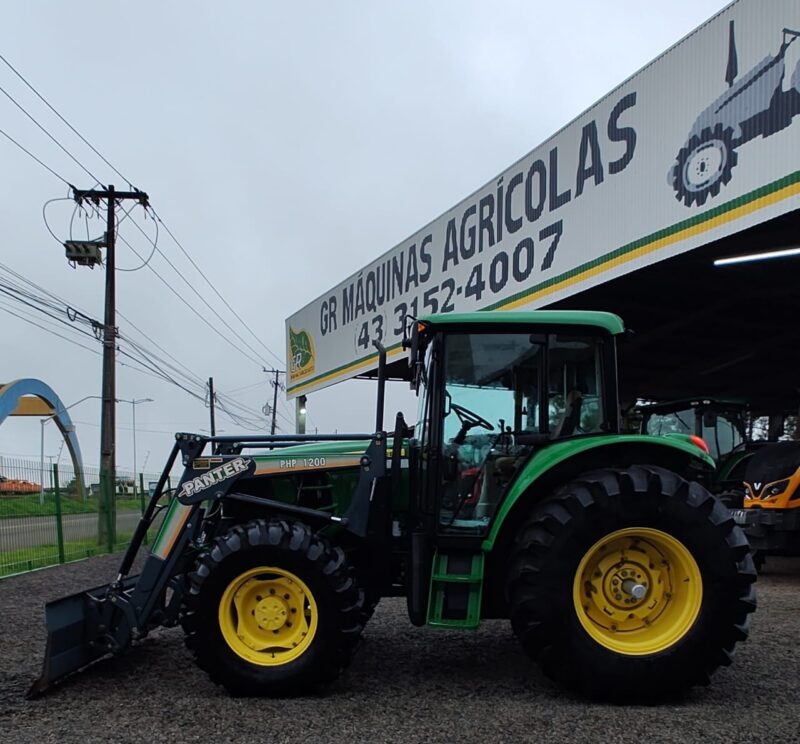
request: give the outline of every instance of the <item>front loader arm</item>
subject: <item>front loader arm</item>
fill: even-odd
[[[56,681],[106,655],[124,650],[154,627],[174,625],[177,621],[184,592],[182,577],[197,557],[198,543],[206,543],[213,535],[215,520],[225,499],[244,501],[262,507],[264,516],[288,516],[312,523],[337,523],[357,538],[365,538],[376,531],[376,519],[388,509],[386,481],[386,433],[379,432],[373,435],[314,436],[204,437],[193,434],[177,434],[173,450],[122,560],[116,579],[111,583],[48,603],[45,608],[48,637],[42,674],[29,691],[29,697],[35,697]],[[235,491],[238,481],[255,477],[255,460],[240,453],[249,448],[281,448],[314,441],[370,441],[360,461],[359,479],[348,511],[340,516],[327,512]],[[180,452],[184,471],[168,507],[165,517],[139,575],[128,576],[146,535],[160,509],[159,504],[171,470]],[[202,454],[210,443],[211,455]]]

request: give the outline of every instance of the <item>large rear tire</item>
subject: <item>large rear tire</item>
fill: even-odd
[[[199,666],[234,695],[282,697],[309,693],[337,678],[350,661],[363,627],[363,594],[358,588],[342,551],[315,534],[305,524],[274,520],[254,520],[217,538],[211,550],[200,558],[189,577],[190,593],[182,620],[187,642]]]
[[[598,471],[585,475],[540,504],[520,531],[511,556],[508,589],[512,627],[529,655],[556,681],[594,698],[621,701],[652,701],[674,695],[696,684],[706,684],[718,666],[730,664],[735,644],[747,637],[750,614],[755,610],[755,572],[744,533],[736,526],[727,509],[703,488],[661,468],[637,466],[618,471]]]

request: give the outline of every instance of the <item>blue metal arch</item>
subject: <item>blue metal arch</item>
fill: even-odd
[[[36,395],[53,409],[53,419],[61,432],[64,438],[72,459],[78,491],[81,499],[85,498],[85,491],[83,479],[83,463],[75,428],[67,410],[58,396],[52,388],[42,381],[34,378],[23,378],[4,385],[0,388],[0,424],[17,409],[21,398],[26,395]]]

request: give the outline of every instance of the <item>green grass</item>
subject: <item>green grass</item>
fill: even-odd
[[[47,491],[44,495],[44,503],[40,504],[40,494],[34,494],[0,499],[0,519],[41,516],[52,516],[56,514],[55,496]],[[86,501],[81,501],[61,495],[61,510],[63,515],[72,514],[98,513],[98,503],[96,497],[88,497]],[[141,511],[141,502],[139,498],[135,499],[131,498],[123,499],[119,498],[116,502],[117,511]]]
[[[5,552],[0,552],[0,577],[59,564],[58,547],[54,544],[48,544]],[[107,545],[98,545],[96,538],[79,540],[64,543],[65,562],[73,561],[108,553]],[[123,550],[128,544],[132,537],[132,532],[117,534],[117,540],[114,546],[114,553]]]

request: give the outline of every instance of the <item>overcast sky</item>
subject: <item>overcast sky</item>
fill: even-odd
[[[507,2],[211,2],[69,3],[52,1],[8,4],[4,13],[1,53],[135,186],[148,192],[153,207],[218,290],[264,345],[244,329],[162,230],[150,266],[221,333],[212,332],[149,268],[118,273],[118,308],[145,336],[119,318],[120,330],[161,356],[160,345],[199,380],[213,375],[217,388],[263,419],[261,408],[271,395],[262,366],[284,365],[284,318],[452,206],[515,161],[724,6],[723,0]],[[103,312],[103,270],[71,269],[41,217],[44,202],[68,195],[66,186],[0,135],[2,263],[100,320]],[[101,392],[100,356],[9,315],[5,306],[56,331],[56,325],[29,309],[4,299],[0,312],[3,342],[0,381],[37,376],[52,386],[66,405]],[[138,466],[160,469],[176,430],[199,430],[209,425],[205,404],[172,385],[123,365],[118,371],[118,397],[155,399],[136,408]],[[374,383],[352,380],[309,397],[310,429],[363,431],[373,426]],[[123,189],[128,185],[82,143],[0,61],[0,85],[102,181]],[[91,188],[94,180],[54,145],[6,96],[0,95],[0,127],[76,187]],[[0,428],[0,454],[39,457],[39,420],[8,419]],[[86,464],[99,462],[99,400],[88,400],[71,409]],[[117,467],[132,467],[131,405],[119,405]],[[59,239],[68,238],[74,205],[65,199],[47,206],[47,224]],[[388,394],[389,413],[401,406],[413,421],[415,404],[402,384]],[[127,219],[119,232],[145,258],[152,247]],[[57,454],[60,438],[52,424],[46,426],[45,454]],[[122,243],[117,266],[133,269],[142,262]],[[220,413],[217,428],[234,434],[243,428]],[[204,305],[199,293],[253,349],[249,349]],[[62,327],[61,332],[100,352],[99,343]],[[131,215],[151,237],[155,224],[136,210]],[[77,216],[71,223],[74,237],[85,237],[88,225]],[[100,220],[88,224],[91,238],[103,233]],[[295,404],[283,401],[280,412],[288,418]]]

